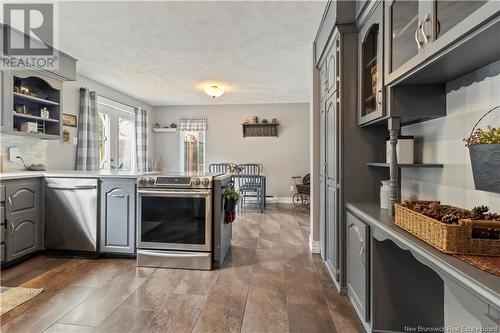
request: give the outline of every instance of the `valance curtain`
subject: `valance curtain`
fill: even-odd
[[[178,129],[181,131],[206,131],[207,127],[207,118],[205,117],[182,117],[184,118],[179,118],[178,125]]]
[[[148,171],[148,117],[147,110],[139,108],[136,108],[136,131],[137,163],[137,171],[142,172]]]
[[[78,124],[78,135],[77,158],[77,170],[86,171],[97,171],[99,167],[98,146],[97,99],[96,92],[85,88],[80,88],[80,104]]]

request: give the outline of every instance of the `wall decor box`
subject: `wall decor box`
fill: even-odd
[[[66,126],[73,127],[77,127],[77,117],[76,115],[64,114],[63,115],[63,125]]]

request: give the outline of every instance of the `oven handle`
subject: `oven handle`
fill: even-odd
[[[145,250],[137,250],[137,253],[149,256],[162,257],[206,257],[210,256],[210,253],[203,253],[195,252],[197,253],[177,252],[174,253],[170,252],[151,251]]]
[[[166,191],[144,190],[137,190],[138,194],[144,196],[150,196],[171,197],[207,197],[211,195],[211,191]]]

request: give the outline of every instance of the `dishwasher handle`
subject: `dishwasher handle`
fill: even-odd
[[[69,186],[53,185],[49,185],[48,183],[47,188],[48,188],[60,190],[86,190],[97,189],[97,186],[95,185],[79,185]]]

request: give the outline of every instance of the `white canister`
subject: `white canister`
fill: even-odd
[[[397,157],[397,164],[414,164],[414,136],[400,136],[396,147]],[[390,163],[391,159],[392,151],[392,146],[388,140],[386,143],[386,163]]]
[[[36,122],[23,122],[22,124],[21,122],[20,130],[21,132],[30,133],[38,133],[38,127]]]
[[[390,184],[390,180],[383,180],[381,181],[382,185],[380,188],[380,207],[383,209],[387,209],[389,208],[390,200],[390,190],[389,186]]]
[[[40,110],[40,117],[44,119],[49,119],[50,115],[50,114],[49,110],[45,107]]]

